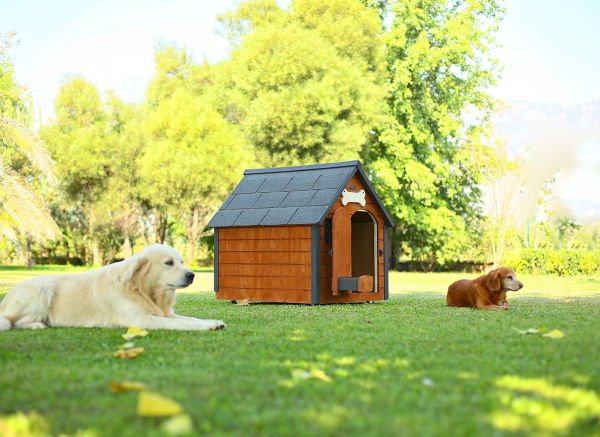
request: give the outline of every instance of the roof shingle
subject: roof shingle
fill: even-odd
[[[351,161],[329,164],[266,169],[246,170],[243,178],[208,224],[208,227],[257,226],[317,224],[323,220],[352,176],[358,172],[362,177],[381,208],[389,225],[393,226],[393,222],[365,176],[359,161]]]

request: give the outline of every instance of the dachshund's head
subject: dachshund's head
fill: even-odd
[[[500,267],[489,272],[485,281],[486,287],[492,292],[498,293],[502,291],[515,291],[519,290],[523,287],[523,283],[518,280],[515,272],[511,268],[505,267]]]

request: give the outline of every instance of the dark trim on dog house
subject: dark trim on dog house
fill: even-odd
[[[219,287],[219,229],[215,227],[214,232],[214,291],[218,293]]]
[[[311,304],[315,305],[320,303],[320,225],[312,225],[311,228]]]
[[[389,233],[387,225],[384,229],[384,276],[384,298],[386,301],[389,297],[389,268],[390,258],[391,254],[387,252],[390,247],[389,242]]]

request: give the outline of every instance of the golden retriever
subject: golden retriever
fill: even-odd
[[[83,273],[34,277],[17,284],[5,297],[0,304],[0,331],[16,328],[35,329],[50,327],[128,327],[135,326],[150,329],[189,330],[213,330],[225,327],[225,322],[218,320],[205,320],[177,315],[173,310],[176,289],[185,288],[193,282],[194,273],[183,266],[183,259],[176,250],[166,245],[155,244],[126,260]]]
[[[516,274],[511,268],[505,267],[500,267],[484,275],[479,277],[474,280],[468,280],[464,279],[456,281],[449,286],[447,294],[447,306],[469,307],[492,310],[508,310],[508,302],[506,296],[507,291],[515,291],[519,290],[523,287],[523,283],[517,280]]]

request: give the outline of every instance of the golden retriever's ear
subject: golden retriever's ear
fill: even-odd
[[[485,281],[485,285],[489,291],[494,292],[500,292],[502,289],[502,269],[496,269],[488,273],[487,277]]]
[[[146,275],[150,268],[150,263],[148,258],[143,257],[131,260],[131,266],[127,270],[125,274],[124,281],[129,287],[133,287],[139,289],[141,292],[144,288],[145,280]]]

